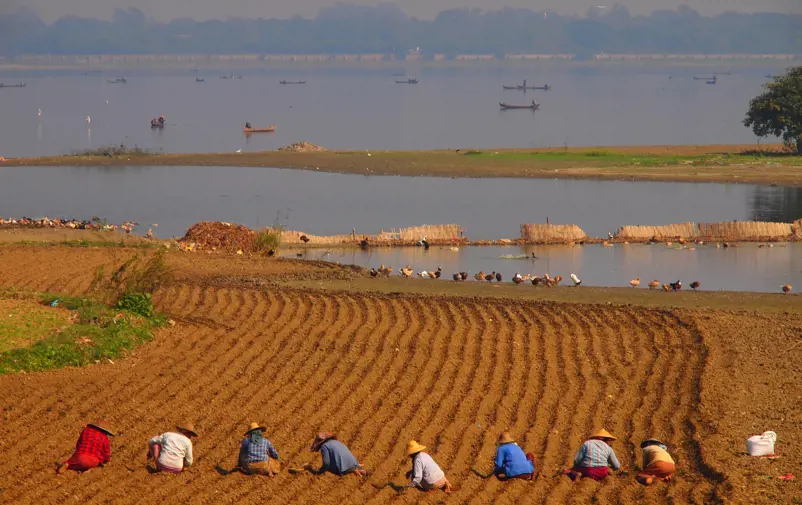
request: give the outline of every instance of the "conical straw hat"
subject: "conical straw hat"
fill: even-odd
[[[191,435],[191,436],[198,437],[198,435],[196,431],[195,430],[193,423],[187,422],[184,423],[176,426],[176,428],[180,431],[182,431]]]
[[[605,429],[601,429],[592,435],[591,438],[596,438],[604,440],[616,440],[618,439],[611,434]]]
[[[420,444],[413,440],[410,440],[407,445],[407,456],[411,456],[426,449],[426,446]]]
[[[249,426],[249,429],[246,431],[245,436],[246,436],[251,432],[255,430],[261,430],[264,434],[264,431],[265,433],[267,428],[264,426],[262,426],[255,422],[251,422]]]
[[[510,434],[511,433],[505,431],[505,432],[501,433],[498,439],[497,445],[501,445],[509,443],[514,443],[515,441]]]
[[[94,423],[90,423],[87,425],[97,429],[111,436],[115,436],[115,433],[112,432],[109,421],[104,419],[103,419]]]

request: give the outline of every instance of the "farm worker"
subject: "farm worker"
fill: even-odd
[[[252,421],[241,444],[238,458],[239,466],[245,474],[257,474],[273,476],[279,473],[280,469],[280,465],[278,461],[279,456],[276,450],[270,441],[263,435],[267,428],[258,424]]]
[[[109,436],[116,436],[111,430],[108,420],[100,420],[99,422],[87,424],[83,429],[78,439],[74,453],[68,460],[60,464],[57,470],[57,474],[61,474],[69,470],[73,470],[81,472],[88,471],[93,468],[102,466],[110,461],[111,452]]]
[[[573,467],[565,472],[574,482],[578,481],[584,477],[599,481],[605,479],[609,474],[608,465],[617,470],[621,467],[613,449],[609,444],[617,439],[605,429],[602,429],[593,435],[580,447],[576,454]]]
[[[193,462],[193,446],[191,438],[198,436],[192,423],[185,423],[176,427],[177,432],[167,432],[149,439],[149,446],[148,459],[153,458],[156,462],[156,467],[158,471],[177,474],[181,472],[183,468],[191,466]]]
[[[503,481],[515,478],[527,480],[531,480],[534,478],[535,464],[535,459],[532,453],[524,453],[523,449],[517,445],[515,441],[508,432],[504,432],[499,436],[497,452],[494,463],[494,474],[499,480]]]
[[[430,455],[425,452],[426,447],[413,440],[407,444],[407,456],[411,458],[412,462],[412,469],[405,475],[412,480],[409,485],[411,487],[417,487],[425,491],[436,489],[443,489],[446,494],[452,493],[452,485],[447,479],[443,471],[436,463]]]
[[[325,432],[319,432],[310,447],[311,452],[321,452],[322,464],[317,473],[321,474],[327,472],[340,476],[352,473],[362,477],[367,477],[367,473],[361,466],[345,444],[337,440],[335,433]]]
[[[651,485],[655,479],[666,481],[670,481],[675,471],[675,463],[667,450],[667,446],[657,439],[649,439],[644,441],[640,444],[643,454],[643,470],[637,475],[636,480],[640,483],[646,485]]]

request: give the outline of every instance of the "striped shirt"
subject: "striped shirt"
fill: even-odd
[[[617,471],[621,466],[611,446],[600,440],[593,439],[585,442],[577,452],[574,461],[574,466],[589,468],[610,466]]]

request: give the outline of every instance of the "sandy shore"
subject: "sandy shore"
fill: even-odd
[[[350,151],[298,152],[269,151],[250,153],[140,154],[114,156],[82,155],[10,159],[0,163],[0,167],[35,166],[254,166],[300,169],[349,174],[478,178],[487,177],[587,179],[770,184],[802,186],[802,157],[779,153],[781,146],[760,146],[761,151],[756,153],[757,145],[699,145],[695,146],[642,146],[521,149],[465,149],[422,151]]]

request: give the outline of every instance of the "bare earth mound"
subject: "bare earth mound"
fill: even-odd
[[[796,469],[791,447],[799,443],[797,395],[787,388],[800,384],[799,355],[791,352],[782,373],[765,373],[770,354],[747,349],[786,349],[788,339],[802,324],[799,316],[787,314],[779,327],[768,318],[744,327],[747,317],[728,313],[480,298],[318,291],[235,281],[242,276],[268,279],[294,268],[323,269],[319,266],[260,259],[172,253],[170,261],[180,271],[177,282],[155,294],[156,305],[178,322],[125,361],[78,370],[0,377],[0,438],[5,456],[0,464],[0,503],[143,503],[216,503],[378,504],[389,503],[621,503],[777,503],[775,496],[800,497],[799,487],[764,478]],[[265,422],[284,465],[299,466],[320,457],[307,449],[315,430],[334,430],[373,474],[367,482],[350,477],[281,474],[273,479],[217,474],[215,466],[233,467],[241,434],[250,421]],[[0,283],[85,291],[91,283],[94,266],[107,261],[102,250],[0,249]],[[603,426],[619,437],[615,449],[628,475],[574,485],[558,474],[590,431]],[[201,435],[195,446],[196,464],[180,476],[148,475],[144,458],[146,438],[171,428],[184,418],[193,421]],[[56,477],[53,463],[68,457],[83,423],[105,416],[122,435],[114,438],[112,462],[105,469]],[[370,483],[401,482],[409,462],[402,451],[411,437],[427,445],[457,489],[453,495],[375,489]],[[481,480],[471,470],[489,471],[498,433],[508,428],[537,457],[539,473],[534,483]],[[668,443],[680,469],[673,483],[646,488],[633,484],[633,471],[640,462],[639,441],[653,435]],[[773,428],[788,445],[787,458],[775,462],[750,460],[739,454],[748,435]],[[746,384],[762,384],[768,400],[753,397]],[[228,283],[213,282],[212,271],[232,278]]]

